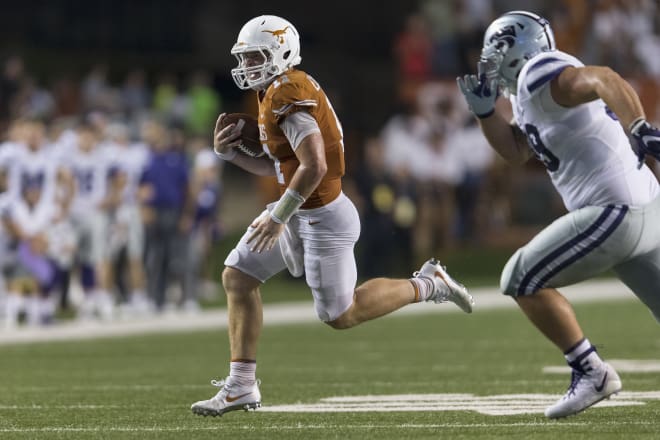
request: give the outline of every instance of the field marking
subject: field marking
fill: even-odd
[[[161,333],[170,333],[222,329],[227,327],[227,309],[206,310],[196,314],[166,314],[130,320],[128,319],[111,322],[88,322],[70,321],[47,327],[30,328],[20,327],[16,329],[0,331],[0,346],[7,345],[42,342],[81,340]],[[631,300],[635,298],[631,291],[617,279],[600,279],[585,282],[562,289],[562,293],[573,303],[603,302]],[[264,304],[264,317],[263,321],[265,326],[319,322],[311,302]],[[495,286],[469,289],[476,301],[474,311],[507,308],[516,308],[515,302],[509,297],[500,294]],[[407,305],[392,315],[406,315],[452,313],[462,313],[459,309],[451,304],[440,305],[424,303]]]
[[[494,416],[544,413],[545,408],[555,403],[560,396],[545,394],[515,394],[484,396],[476,396],[472,394],[409,394],[405,395],[382,395],[342,396],[323,398],[318,403],[265,406],[260,411],[269,412],[302,413],[372,412],[407,412],[430,411],[474,411],[481,414]],[[660,400],[660,390],[650,392],[622,392],[611,399],[599,402],[596,407],[640,406],[651,400]]]
[[[607,361],[618,373],[645,373],[660,372],[660,360],[653,359],[645,360],[615,359],[607,359]],[[571,369],[565,365],[563,366],[549,366],[543,367],[542,372],[549,374],[563,374],[570,373]]]
[[[359,396],[334,396],[321,399],[316,403],[275,405],[262,407],[258,412],[275,413],[350,413],[414,412],[474,411],[481,414],[495,416],[543,413],[546,407],[554,403],[559,396],[547,394],[510,394],[479,396],[467,393],[442,394],[365,395]],[[599,403],[594,407],[643,406],[649,401],[660,400],[660,391],[624,391],[610,399]],[[73,404],[75,405],[0,405],[0,410],[81,410],[100,410],[124,408],[124,405]]]
[[[233,425],[229,427],[222,424],[215,424],[211,426],[171,427],[131,427],[119,426],[97,427],[77,427],[73,426],[29,428],[8,427],[0,429],[0,433],[44,433],[89,432],[93,433],[100,432],[184,432],[207,431],[222,431],[228,429],[238,429],[250,431],[260,430],[284,431],[288,430],[315,429],[323,430],[330,429],[336,430],[340,429],[361,430],[386,429],[425,429],[458,428],[479,428],[490,429],[499,427],[506,428],[526,427],[553,428],[561,428],[569,426],[580,427],[588,426],[589,422],[558,422],[550,420],[546,422],[483,423],[437,423],[421,424],[417,423],[391,424],[340,424],[336,423],[320,424],[306,424],[301,422],[293,424],[255,426],[251,425]],[[641,421],[619,421],[597,422],[597,426],[656,426],[656,422]]]

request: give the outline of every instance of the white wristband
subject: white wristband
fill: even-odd
[[[222,153],[218,152],[214,147],[214,151],[217,156],[222,159],[226,161],[230,161],[235,158],[237,154],[236,149],[232,148],[226,153]]]
[[[289,188],[287,188],[270,213],[271,218],[277,223],[286,224],[290,219],[298,210],[305,201],[304,197],[296,191]]]
[[[629,125],[628,129],[631,134],[636,134],[636,133],[646,122],[645,118],[643,117],[638,117]]]

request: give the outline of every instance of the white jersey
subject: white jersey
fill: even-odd
[[[549,51],[537,55],[524,66],[519,76],[517,94],[510,97],[516,122],[522,131],[527,135],[529,143],[535,154],[545,165],[554,185],[560,194],[568,210],[572,211],[585,206],[603,206],[611,204],[634,205],[643,205],[652,201],[660,192],[657,180],[647,166],[637,169],[637,159],[632,149],[628,138],[619,122],[601,99],[596,100],[571,108],[562,107],[551,98],[550,82],[568,66],[580,67],[584,66],[578,59],[560,51]]]
[[[26,185],[38,185],[41,189],[43,198],[52,201],[56,193],[57,177],[57,164],[52,159],[48,145],[44,145],[35,150],[28,148],[25,144],[16,143],[14,144],[6,144],[3,148],[3,153],[0,161],[7,172],[7,191],[12,198],[20,198]]]
[[[126,203],[136,203],[137,199],[137,193],[141,176],[149,158],[149,154],[148,147],[142,143],[135,143],[125,146],[110,142],[105,143],[106,154],[110,161],[113,168],[124,175],[126,179],[123,200]]]
[[[75,214],[80,214],[84,215],[88,210],[97,209],[107,193],[108,187],[108,180],[111,168],[111,164],[105,150],[97,146],[92,150],[88,152],[81,151],[77,146],[71,150],[71,154],[67,161],[67,165],[70,169],[74,177],[76,186],[72,204],[72,212]]]

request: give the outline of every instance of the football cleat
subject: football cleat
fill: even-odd
[[[231,377],[228,377],[224,380],[212,380],[211,384],[221,389],[211,399],[195,402],[191,407],[192,413],[204,416],[221,416],[226,412],[238,410],[255,410],[261,406],[261,396],[259,388],[260,381],[255,381],[252,385],[244,386],[235,383]]]
[[[571,378],[571,383],[565,395],[554,404],[545,410],[546,417],[551,418],[558,418],[565,417],[576,414],[603,400],[620,391],[622,387],[621,381],[615,370],[608,363],[603,363],[602,367],[586,372],[573,368]]]
[[[436,303],[453,302],[466,313],[471,313],[474,303],[474,299],[463,285],[457,282],[447,273],[446,268],[442,266],[438,260],[432,258],[423,265],[420,270],[414,273],[412,277],[426,277],[432,279],[435,287],[433,292],[426,301],[432,301]]]

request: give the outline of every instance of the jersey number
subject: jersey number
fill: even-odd
[[[530,124],[525,124],[525,130],[529,143],[534,151],[536,156],[546,167],[549,171],[554,172],[559,168],[559,160],[551,151],[546,148],[541,139],[538,129],[534,126]]]

